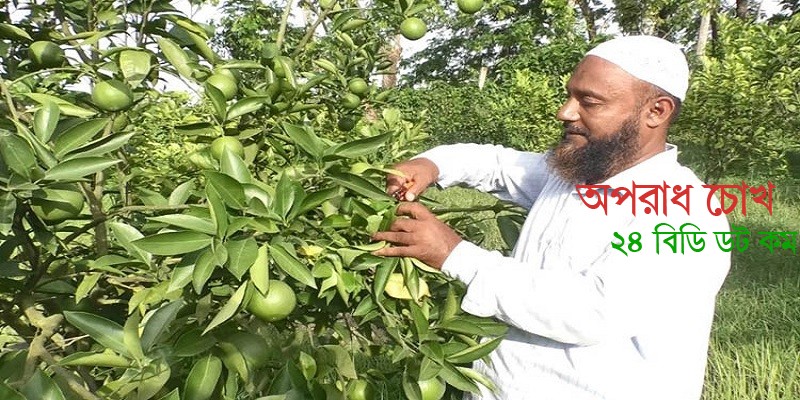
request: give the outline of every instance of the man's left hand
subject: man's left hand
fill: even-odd
[[[372,253],[379,256],[400,257],[414,257],[434,268],[441,269],[445,261],[452,251],[462,240],[457,233],[439,219],[420,203],[404,202],[397,207],[396,214],[407,218],[398,218],[391,226],[389,231],[377,232],[372,236],[373,240],[379,241],[383,240],[393,244]]]

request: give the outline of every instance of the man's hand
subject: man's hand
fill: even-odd
[[[387,193],[402,201],[413,201],[425,190],[432,184],[438,180],[439,171],[437,166],[430,160],[423,158],[419,158],[406,161],[392,167],[405,175],[401,176],[391,174],[387,176]]]
[[[374,252],[373,254],[380,256],[401,257],[414,257],[434,268],[441,269],[445,261],[452,251],[462,240],[457,233],[444,223],[439,220],[426,208],[422,204],[404,202],[397,207],[396,214],[408,218],[399,218],[390,226],[390,231],[376,232],[372,238],[377,241],[385,240],[393,245]]]

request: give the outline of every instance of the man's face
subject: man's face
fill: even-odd
[[[587,57],[577,67],[567,86],[569,97],[567,101],[561,108],[557,116],[564,124],[564,137],[550,155],[548,162],[561,177],[570,183],[598,183],[620,172],[634,163],[637,159],[640,148],[640,121],[641,99],[643,87],[639,81],[611,63],[596,57]]]

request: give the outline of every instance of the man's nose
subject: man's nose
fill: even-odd
[[[557,114],[557,119],[563,122],[573,122],[577,121],[579,117],[577,110],[577,102],[574,98],[570,98],[562,105]]]

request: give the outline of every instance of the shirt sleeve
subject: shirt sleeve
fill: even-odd
[[[544,154],[524,152],[497,145],[457,144],[436,147],[415,157],[430,159],[440,170],[438,183],[444,187],[462,184],[492,194],[501,199],[510,201],[529,209],[541,192],[548,177],[546,158]]]
[[[461,306],[465,312],[482,317],[494,317],[519,329],[560,342],[582,346],[596,344],[612,337],[632,337],[665,321],[687,321],[714,304],[715,297],[729,268],[730,254],[711,250],[688,254],[630,254],[626,256],[616,250],[606,251],[590,268],[576,269],[571,266],[554,266],[539,268],[462,241],[445,261],[442,271],[466,284],[467,290]]]

